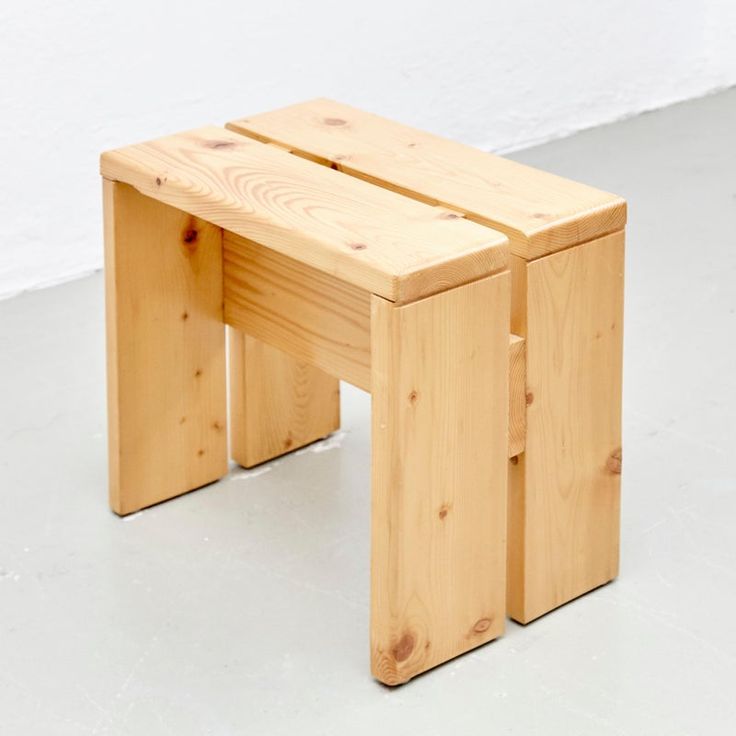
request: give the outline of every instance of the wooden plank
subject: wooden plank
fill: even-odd
[[[277,143],[299,154],[360,178],[431,204],[441,204],[463,212],[468,218],[507,233],[513,253],[528,260],[622,229],[626,221],[626,203],[621,197],[448,140],[327,99],[316,99],[279,110],[251,116],[228,123],[228,128],[259,140]]]
[[[296,360],[281,351],[237,330],[230,330],[230,416],[231,454],[234,460],[244,467],[251,467],[323,438],[338,429],[340,424],[340,403],[339,380],[310,365]]]
[[[337,278],[233,234],[224,233],[224,271],[225,321],[230,325],[289,354],[300,362],[308,364],[366,390],[370,390],[370,294]]]
[[[510,617],[514,618],[513,612],[523,611],[525,522],[524,511],[524,463],[520,461],[523,456],[513,451],[511,437],[515,411],[519,412],[519,380],[514,381],[515,371],[510,366],[510,432],[508,493],[507,576],[507,607]],[[520,257],[512,254],[509,260],[511,276],[511,332],[524,337],[527,333],[527,261]],[[524,429],[524,447],[526,447],[526,343],[524,349],[523,417]]]
[[[220,228],[144,196],[129,186],[104,180],[106,305],[107,311],[110,504],[117,514],[126,514],[211,482],[227,474],[225,339],[222,321],[222,264]]]
[[[526,362],[525,339],[513,333],[510,337],[509,350],[509,444],[508,455],[510,459],[524,451],[526,436]]]
[[[506,603],[508,617],[522,623],[527,623],[524,614],[525,576],[525,565],[526,561],[525,548],[526,533],[528,528],[525,515],[525,456],[522,454],[509,457],[508,470],[507,535],[507,590]]]
[[[323,273],[238,236],[225,232],[224,237],[224,269],[225,321],[230,325],[296,359],[298,363],[312,366],[367,391],[371,391],[370,295]],[[525,437],[525,362],[524,339],[512,333],[509,337],[509,412],[510,416],[509,457],[523,451]]]
[[[615,578],[618,572],[621,446],[622,347],[624,235],[619,232],[529,263],[526,276],[527,330],[527,426],[525,451],[511,467],[511,495],[509,513],[509,615],[525,623],[582,594]]]
[[[507,481],[509,273],[503,273],[399,308],[376,296],[372,301],[372,509],[371,626],[372,670],[377,679],[392,686],[502,634],[505,614],[505,543]]]
[[[372,293],[397,302],[408,302],[507,268],[507,239],[501,234],[458,217],[452,217],[413,200],[295,157],[276,147],[263,144],[223,129],[211,126],[104,153],[100,159],[103,176],[131,184],[142,193],[197,216]]]
[[[525,336],[527,332],[527,311],[526,298],[527,288],[526,284],[527,272],[527,261],[515,255],[511,255],[509,261],[509,266],[511,273],[512,284],[511,303],[511,318],[510,323],[511,333],[521,336]]]

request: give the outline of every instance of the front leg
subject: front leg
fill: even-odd
[[[126,184],[104,180],[107,337],[110,505],[117,514],[127,514],[215,481],[227,473],[227,435],[225,347],[223,316],[222,239],[220,228],[143,195]]]
[[[375,296],[372,303],[372,493],[371,646],[373,676],[393,686],[498,636],[504,631],[505,601],[509,322],[510,276],[505,272],[401,307]]]

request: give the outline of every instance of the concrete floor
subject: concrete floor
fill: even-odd
[[[515,158],[622,194],[631,202],[627,261],[622,566],[619,580],[524,628],[510,623],[505,637],[392,691],[370,679],[368,655],[369,396],[344,387],[344,431],[327,441],[250,472],[235,469],[224,481],[121,521],[107,510],[102,279],[100,275],[0,303],[0,733],[14,735],[146,734],[449,734],[731,734],[736,722],[736,312],[736,90],[520,152]]]

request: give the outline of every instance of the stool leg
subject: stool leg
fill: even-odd
[[[378,680],[391,685],[402,683],[419,673],[499,636],[504,630],[505,607],[509,317],[510,275],[506,272],[401,307],[374,296],[372,300],[372,507],[371,646],[372,672]]]
[[[524,624],[588,591],[613,579],[618,574],[621,449],[621,421],[624,233],[620,232],[526,263],[514,261],[514,298],[512,312],[512,331],[526,336],[527,376],[527,423],[525,452],[510,467],[508,603],[510,617]]]
[[[222,315],[222,274],[221,229],[142,195],[128,185],[104,180],[106,302],[107,312],[109,461],[111,507],[117,514],[127,514],[217,480],[227,473],[225,339]]]
[[[339,380],[310,365],[300,362],[283,352],[238,330],[230,329],[230,399],[231,451],[233,459],[244,467],[251,467],[325,437],[340,427]]]

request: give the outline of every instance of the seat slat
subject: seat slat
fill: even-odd
[[[207,127],[104,153],[101,158],[101,172],[105,178],[128,183],[144,194],[392,301],[409,302],[506,269],[508,260],[508,242],[506,236],[453,214],[396,194],[222,128]]]
[[[444,205],[463,212],[467,218],[500,230],[509,236],[512,253],[528,260],[622,229],[626,221],[626,202],[618,196],[403,125],[331,100],[318,99],[229,122],[227,128],[265,142],[273,142],[295,153],[428,203]]]

